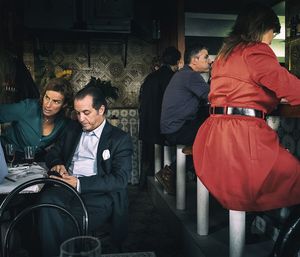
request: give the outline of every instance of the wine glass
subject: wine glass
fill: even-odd
[[[69,239],[62,243],[60,247],[60,257],[101,257],[101,243],[99,239],[91,236],[78,236]]]
[[[14,144],[5,144],[6,157],[8,162],[9,162],[9,167],[13,167],[13,163],[15,159],[15,155],[16,149]]]
[[[25,146],[24,149],[25,160],[29,165],[30,167],[33,164],[35,156],[36,146]]]

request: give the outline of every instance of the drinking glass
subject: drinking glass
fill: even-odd
[[[25,161],[31,166],[34,161],[35,153],[36,150],[36,146],[25,146],[24,149]]]
[[[5,147],[7,161],[9,162],[9,167],[12,167],[13,166],[13,162],[15,158],[15,152],[16,150],[14,144],[6,144]]]
[[[62,243],[60,247],[60,257],[101,257],[101,244],[99,239],[91,236],[78,236],[69,239]]]

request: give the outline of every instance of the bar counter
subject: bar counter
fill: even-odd
[[[268,116],[278,116],[288,118],[300,118],[300,105],[292,106],[290,104],[283,102],[279,104],[276,110],[275,110]]]

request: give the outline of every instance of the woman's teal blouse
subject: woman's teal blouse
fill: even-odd
[[[12,123],[1,135],[1,141],[3,145],[7,143],[11,143],[16,145],[18,152],[24,152],[24,147],[28,145],[37,146],[37,150],[38,152],[44,149],[52,144],[57,138],[61,136],[68,121],[62,114],[59,114],[55,120],[54,130],[49,135],[45,136],[42,135],[42,109],[40,104],[39,99],[27,99],[17,103],[9,104],[0,104],[0,123]]]

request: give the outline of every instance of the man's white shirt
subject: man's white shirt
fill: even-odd
[[[81,137],[77,146],[70,165],[69,170],[70,174],[76,177],[88,176],[97,175],[97,152],[98,146],[106,120],[104,120],[100,126],[94,130],[89,132],[83,131]],[[80,189],[79,179],[77,185],[77,190]]]

